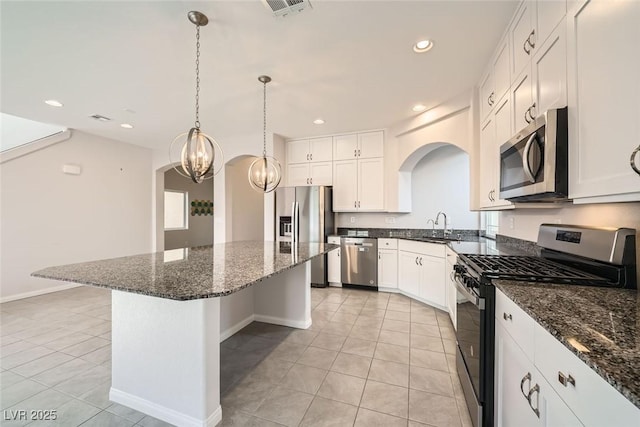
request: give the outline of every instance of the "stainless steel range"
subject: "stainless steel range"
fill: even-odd
[[[542,248],[541,256],[459,255],[455,270],[456,285],[460,294],[457,307],[457,364],[458,372],[474,426],[490,427],[494,424],[493,415],[494,373],[495,289],[491,281],[500,279],[637,289],[635,230],[623,228],[596,228],[566,225],[544,224],[540,226],[537,244]]]

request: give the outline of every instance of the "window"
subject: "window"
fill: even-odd
[[[164,193],[164,230],[183,230],[188,229],[187,216],[187,206],[188,194],[187,192],[171,190],[166,190]]]
[[[490,238],[495,239],[497,234],[499,230],[499,211],[492,211],[490,212],[484,212],[485,218],[485,235]]]

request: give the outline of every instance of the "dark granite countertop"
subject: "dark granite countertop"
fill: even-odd
[[[318,243],[298,243],[297,250],[292,251],[291,246],[283,246],[274,242],[244,241],[218,244],[211,246],[178,249],[154,253],[52,267],[32,273],[32,276],[78,283],[174,300],[189,300],[218,297],[231,294],[339,247],[338,245]]]
[[[640,295],[636,290],[631,290],[565,285],[557,285],[501,280],[494,280],[492,283],[526,312],[565,346],[635,405],[640,408]],[[588,349],[588,352],[576,349],[570,342],[577,342]]]

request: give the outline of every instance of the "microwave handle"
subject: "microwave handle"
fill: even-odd
[[[525,174],[531,183],[535,183],[535,178],[532,171],[529,162],[529,155],[531,148],[536,136],[535,131],[530,137],[527,142],[524,148],[523,153],[522,161],[523,165],[523,169]]]

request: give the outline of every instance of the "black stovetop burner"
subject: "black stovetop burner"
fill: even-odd
[[[604,285],[610,283],[608,279],[599,276],[538,257],[528,256],[482,255],[460,255],[461,259],[478,274],[487,279],[503,279],[572,284],[597,285]]]

